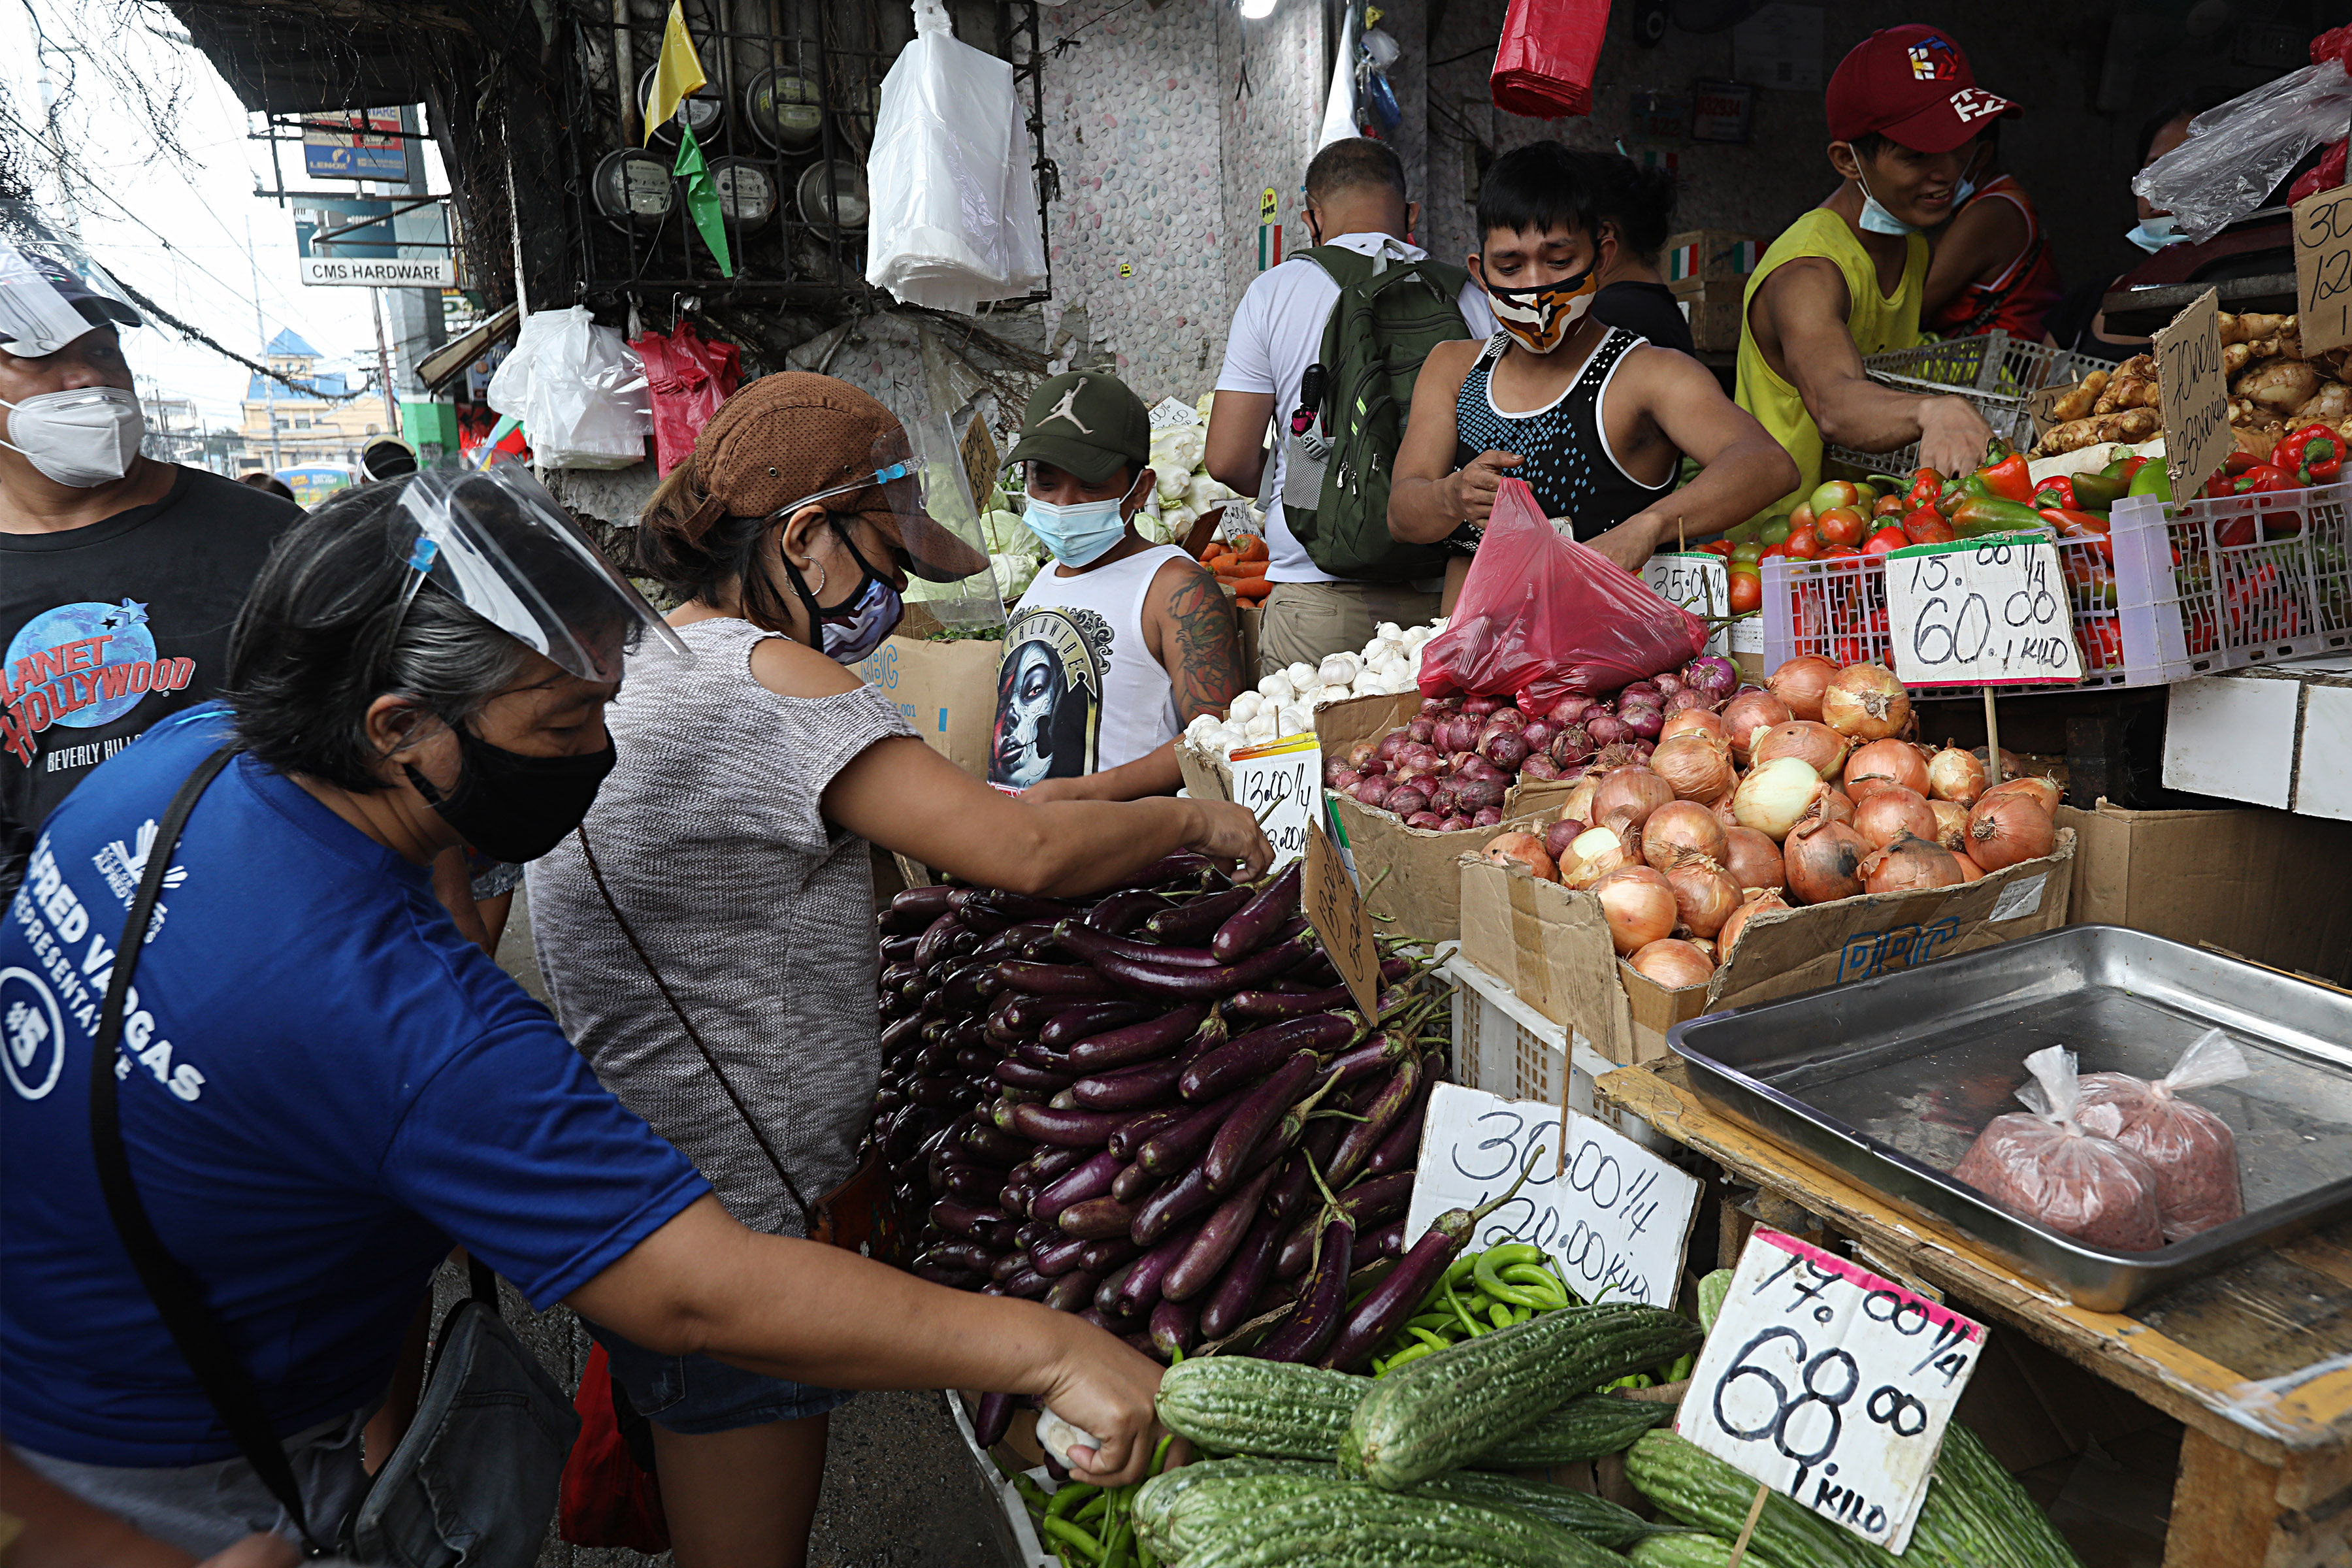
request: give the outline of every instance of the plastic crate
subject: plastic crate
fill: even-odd
[[[2034,435],[2029,399],[2048,386],[2072,384],[2093,369],[2112,368],[2107,362],[2010,336],[2004,330],[1863,357],[1865,373],[1881,384],[1925,393],[1966,396],[1998,436],[2021,451],[2031,447]],[[1824,458],[1860,471],[1907,475],[1919,464],[1916,443],[1893,452],[1872,454],[1835,446],[1825,447]]]
[[[1518,999],[1508,984],[1457,955],[1448,960],[1438,972],[1454,986],[1453,999],[1454,1074],[1457,1081],[1505,1099],[1559,1104],[1562,1073],[1570,1074],[1570,1107],[1587,1115],[1594,1111],[1591,1068],[1600,1058],[1587,1044],[1585,1063],[1576,1064],[1566,1026],[1553,1023]]]

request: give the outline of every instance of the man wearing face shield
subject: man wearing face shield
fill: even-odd
[[[870,395],[824,375],[786,372],[750,382],[719,408],[650,502],[635,535],[635,569],[679,602],[668,635],[641,646],[609,718],[618,759],[580,829],[529,868],[527,893],[538,953],[566,1030],[603,1082],[694,1162],[734,1218],[766,1237],[805,1235],[814,1206],[855,1170],[858,1141],[872,1118],[881,1064],[870,846],[880,846],[972,884],[1066,898],[1113,886],[1161,856],[1189,847],[1260,870],[1271,854],[1245,808],[1189,800],[1036,802],[995,791],[923,743],[887,695],[852,671],[898,625],[908,576],[951,582],[988,570],[985,556],[929,515],[901,423]],[[679,1568],[802,1562],[824,1468],[828,1414],[863,1383],[833,1362],[686,1353],[626,1321],[586,1310],[618,1386],[650,1418],[667,1516]]]
[[[0,242],[0,899],[14,890],[37,825],[95,766],[159,720],[211,698],[221,683],[229,627],[273,541],[301,514],[293,505],[217,476],[140,456],[143,422],[119,332],[142,321],[109,278],[67,240]]]
[[[1864,373],[1862,356],[1917,344],[1930,254],[1925,233],[1952,216],[1982,128],[1995,118],[2021,113],[2018,106],[1978,86],[1966,57],[1941,29],[1915,25],[1878,30],[1850,51],[1832,75],[1825,94],[1830,162],[1843,182],[1835,193],[1785,230],[1767,250],[1745,289],[1746,316],[1738,353],[1737,397],[1794,457],[1801,475],[1797,487],[1767,510],[1786,514],[1821,481],[1824,443],[1882,453],[1917,442],[1921,464],[1954,475],[1981,464],[1992,432],[1966,398],[1919,394],[1873,383]]]
[[[358,1436],[386,1385],[411,1310],[454,1242],[544,1307],[559,1300],[651,1357],[704,1363],[748,1378],[856,1387],[982,1387],[1037,1394],[1103,1442],[1077,1455],[1089,1479],[1133,1481],[1149,1456],[1158,1366],[1108,1334],[1043,1306],[945,1290],[845,1250],[745,1227],[681,1153],[614,1098],[542,1008],[457,931],[432,893],[428,864],[457,843],[527,861],[575,830],[616,763],[604,717],[626,670],[658,711],[666,682],[705,669],[523,472],[417,475],[343,493],[292,530],[255,585],[232,638],[226,701],[158,724],[48,818],[0,940],[0,1181],[13,1205],[0,1240],[0,1396],[17,1458],[59,1487],[195,1555],[220,1550],[258,1521],[330,1546],[367,1489]],[[252,1390],[241,1438],[198,1380],[131,1264],[97,1173],[92,1124],[117,1127],[130,1193]],[[477,1540],[467,1560],[528,1561],[555,1501],[504,1487],[495,1464],[438,1471]],[[838,987],[872,1014],[871,955],[859,980],[802,945],[759,973],[776,1016],[797,992]],[[692,736],[711,767],[680,782],[673,821],[722,826],[729,801],[698,799],[734,736]],[[843,674],[795,740],[815,748],[853,709]],[[807,937],[780,882],[727,889],[762,900],[769,929]],[[1147,807],[1065,806],[1074,837],[1101,812],[1141,839],[1157,820]],[[1018,824],[993,824],[1046,867],[1062,863]],[[867,930],[867,908],[825,906],[847,935]],[[1114,877],[1131,853],[1126,841],[1091,844]],[[835,834],[811,822],[807,854],[830,858]],[[759,786],[789,790],[780,746]],[[267,1481],[273,1441],[285,1454],[284,1485]],[[747,708],[738,730],[778,721]],[[704,944],[743,939],[748,920]],[[100,1048],[108,1015],[121,1050]]]

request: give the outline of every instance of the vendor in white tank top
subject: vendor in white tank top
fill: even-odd
[[[1234,610],[1213,574],[1175,546],[1151,546],[1133,529],[1132,519],[1152,489],[1147,410],[1133,392],[1112,375],[1077,371],[1049,379],[1029,398],[1018,443],[1007,459],[1026,463],[1027,524],[1055,558],[1012,609],[1001,666],[989,782],[1038,799],[1126,800],[1174,793],[1181,783],[1173,743],[1185,724],[1203,711],[1223,710],[1244,685]]]

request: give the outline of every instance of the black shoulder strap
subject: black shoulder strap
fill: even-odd
[[[325,1550],[311,1534],[299,1487],[282,1443],[192,1275],[164,1248],[134,1185],[121,1130],[115,1065],[131,984],[175,847],[201,794],[236,755],[236,747],[224,747],[211,754],[180,786],[157,828],[113,963],[91,1058],[89,1093],[90,1138],[97,1173],[110,1217],[143,1285],[211,1405],[271,1495],[285,1508],[314,1556]],[[496,1304],[494,1276],[476,1260],[471,1279],[475,1297]]]

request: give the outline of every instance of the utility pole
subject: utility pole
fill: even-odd
[[[268,342],[265,332],[258,281],[257,260],[252,236],[249,212],[244,219],[256,321],[257,349],[266,360]],[[265,379],[262,387],[270,446],[272,473],[283,466],[279,449],[273,384]]]
[[[385,411],[387,433],[395,437],[401,435],[401,423],[383,321],[383,290],[380,288],[371,289],[373,316],[376,331],[380,387]]]

